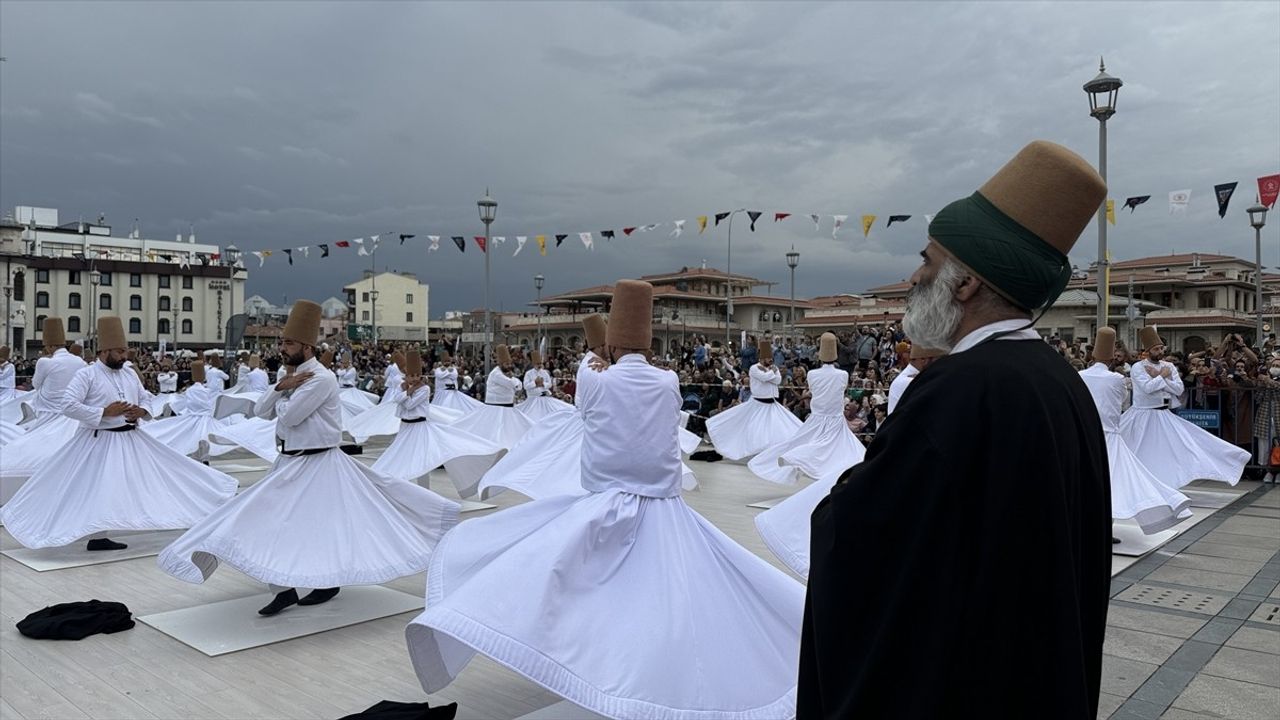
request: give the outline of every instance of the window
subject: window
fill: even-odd
[[[1198,308],[1211,308],[1215,306],[1216,300],[1216,293],[1213,291],[1200,291],[1198,294]]]
[[[67,318],[67,326],[66,328],[68,332],[79,332],[81,329],[81,322],[79,316],[71,316]]]
[[[171,299],[167,296],[163,296],[159,298],[159,311],[167,312],[171,310]]]
[[[158,278],[158,287],[162,289],[167,289],[171,287],[171,277],[167,275],[159,275]]]
[[[73,285],[81,285],[81,272],[73,270],[68,272],[68,284]]]
[[[368,310],[364,310],[366,311],[362,311],[362,321],[366,321],[367,322],[369,320],[370,314]]]
[[[406,316],[405,318],[406,322],[413,322],[413,313],[411,312],[406,312]]]
[[[183,319],[181,325],[181,329],[183,334],[192,334],[192,321],[188,319]]]
[[[47,284],[49,281],[49,271],[46,269],[36,269],[37,276],[36,280],[37,284]]]
[[[370,298],[369,292],[363,292],[362,295],[362,302],[369,302]]]
[[[73,292],[68,295],[68,307],[75,309],[81,308],[81,294],[77,292]]]
[[[413,294],[409,293],[410,294],[406,294],[406,301],[405,299],[406,304],[410,304],[410,305],[414,303],[414,298]]]
[[[130,273],[130,287],[142,287],[142,278],[140,273]]]
[[[192,301],[192,297],[182,297],[182,311],[187,312],[191,312],[193,308]]]
[[[193,280],[192,276],[188,275],[182,277],[182,289],[193,289]]]
[[[49,293],[45,291],[39,291],[36,295],[36,308],[49,308]]]
[[[128,332],[132,334],[138,334],[142,332],[141,324],[141,320],[138,318],[129,318],[129,328]]]
[[[25,301],[25,274],[19,270],[13,276],[13,299],[16,301]]]
[[[43,329],[43,325],[46,317],[45,315],[38,315],[36,318],[35,330],[40,333]]]
[[[99,301],[99,309],[106,309],[108,310],[112,308],[112,299],[110,294],[102,293],[104,294],[100,294]]]
[[[168,334],[171,332],[170,327],[171,327],[169,319],[160,319],[158,323],[158,334]]]
[[[138,311],[142,309],[142,297],[139,295],[131,295],[129,300],[130,310]]]
[[[100,285],[108,287],[112,285],[112,272],[100,272]]]

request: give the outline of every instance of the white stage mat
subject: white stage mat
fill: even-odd
[[[498,505],[461,499],[457,501],[461,505],[460,513],[466,513],[496,508]]]
[[[1190,526],[1190,522],[1150,535],[1144,534],[1140,527],[1127,521],[1118,520],[1113,522],[1112,529],[1112,536],[1121,540],[1120,544],[1112,544],[1112,554],[1134,557],[1140,557],[1147,554],[1168,542]]]
[[[313,606],[292,606],[271,617],[260,616],[257,611],[274,599],[269,593],[138,617],[136,619],[211,657],[275,643],[403,613],[421,610],[424,606],[423,598],[377,585],[343,587],[338,595],[328,602]],[[304,596],[306,591],[299,588],[299,595]]]
[[[597,715],[568,701],[562,701],[525,715],[520,716],[515,720],[604,720],[604,716]]]
[[[264,472],[270,469],[270,465],[264,464],[257,465],[251,464],[229,463],[224,464],[220,463],[213,463],[212,467],[217,470],[225,473],[232,474],[254,472]]]
[[[72,568],[154,556],[180,536],[184,530],[167,531],[130,534],[126,532],[118,533],[108,532],[108,536],[113,540],[127,544],[128,548],[121,550],[97,551],[86,551],[87,538],[62,547],[34,549],[21,548],[3,551],[3,555],[7,556],[38,572]]]
[[[762,509],[769,509],[774,507],[791,496],[782,496],[774,498],[763,500],[757,502],[749,503],[747,507]]]
[[[1208,508],[1216,509],[1225,507],[1243,495],[1244,493],[1225,491],[1215,491],[1184,487],[1180,490],[1191,500],[1191,507]]]

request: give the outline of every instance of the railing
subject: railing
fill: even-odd
[[[1222,387],[1188,387],[1186,404],[1176,412],[1203,429],[1251,453],[1250,469],[1268,466],[1272,443],[1280,443],[1280,387],[1240,386]]]

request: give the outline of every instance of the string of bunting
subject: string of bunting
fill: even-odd
[[[401,246],[407,240],[418,238],[417,234],[388,232],[371,236],[320,244],[250,252],[263,268],[268,258],[282,254],[290,266],[298,259],[309,258],[313,250],[319,253],[318,258],[328,258],[332,249],[348,250],[355,247],[358,255],[367,256],[376,251],[384,237],[398,240]],[[562,233],[512,236],[516,242],[512,256],[518,256],[532,237],[540,255],[546,256],[550,247],[559,248],[568,238],[576,236],[586,250],[593,250],[597,236],[608,242],[617,239],[619,230],[609,229],[595,232]],[[850,216],[846,214],[799,214],[778,211],[771,213],[773,223],[804,217],[813,222],[815,233],[822,232],[823,219],[830,217],[831,237],[835,240]],[[757,224],[767,213],[757,210],[719,212],[695,217],[699,236],[709,227],[716,228],[737,212],[744,212],[748,219],[750,231],[755,232]],[[1264,206],[1273,207],[1280,195],[1280,173],[1258,178],[1259,200]],[[1172,215],[1184,215],[1191,202],[1192,189],[1183,189],[1169,192],[1169,210]],[[1224,218],[1238,182],[1215,184],[1214,191],[1220,218]],[[427,234],[427,252],[439,251],[442,239],[450,240],[459,251],[465,253],[468,245],[466,235],[441,235]],[[622,237],[628,238],[666,228],[668,222],[621,227]],[[470,238],[483,254],[507,242],[508,236],[491,236],[487,242],[485,236],[474,236]],[[1151,200],[1151,195],[1127,196],[1122,206],[1132,214],[1140,206]],[[686,219],[670,220],[668,237],[680,238],[685,231]],[[864,238],[869,237],[879,215],[867,214],[860,217]],[[915,216],[910,214],[893,214],[887,216],[884,228],[909,221]],[[1106,202],[1106,216],[1110,224],[1116,224],[1116,201],[1109,198]],[[220,257],[215,254],[194,253],[203,264]],[[934,214],[923,214],[926,224],[932,221]],[[172,256],[159,254],[160,259],[171,262]],[[179,257],[185,267],[190,259]]]

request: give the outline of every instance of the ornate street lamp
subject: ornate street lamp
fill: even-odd
[[[491,336],[492,328],[490,304],[490,226],[496,217],[497,202],[489,194],[487,187],[485,196],[477,202],[480,218],[485,227],[485,244],[484,251],[485,277],[485,323],[484,336],[485,340],[484,355],[484,371],[486,378],[492,368],[492,359]]]
[[[1105,71],[1105,65],[1100,58],[1100,70],[1096,77],[1083,85],[1083,89],[1088,94],[1090,105],[1090,115],[1099,120],[1099,162],[1098,171],[1105,184],[1107,176],[1107,148],[1106,121],[1115,114],[1119,88],[1124,84],[1120,79],[1109,75]],[[1108,325],[1109,283],[1109,262],[1107,252],[1106,204],[1104,199],[1098,210],[1098,250],[1096,283],[1098,300],[1096,326],[1095,331]]]

